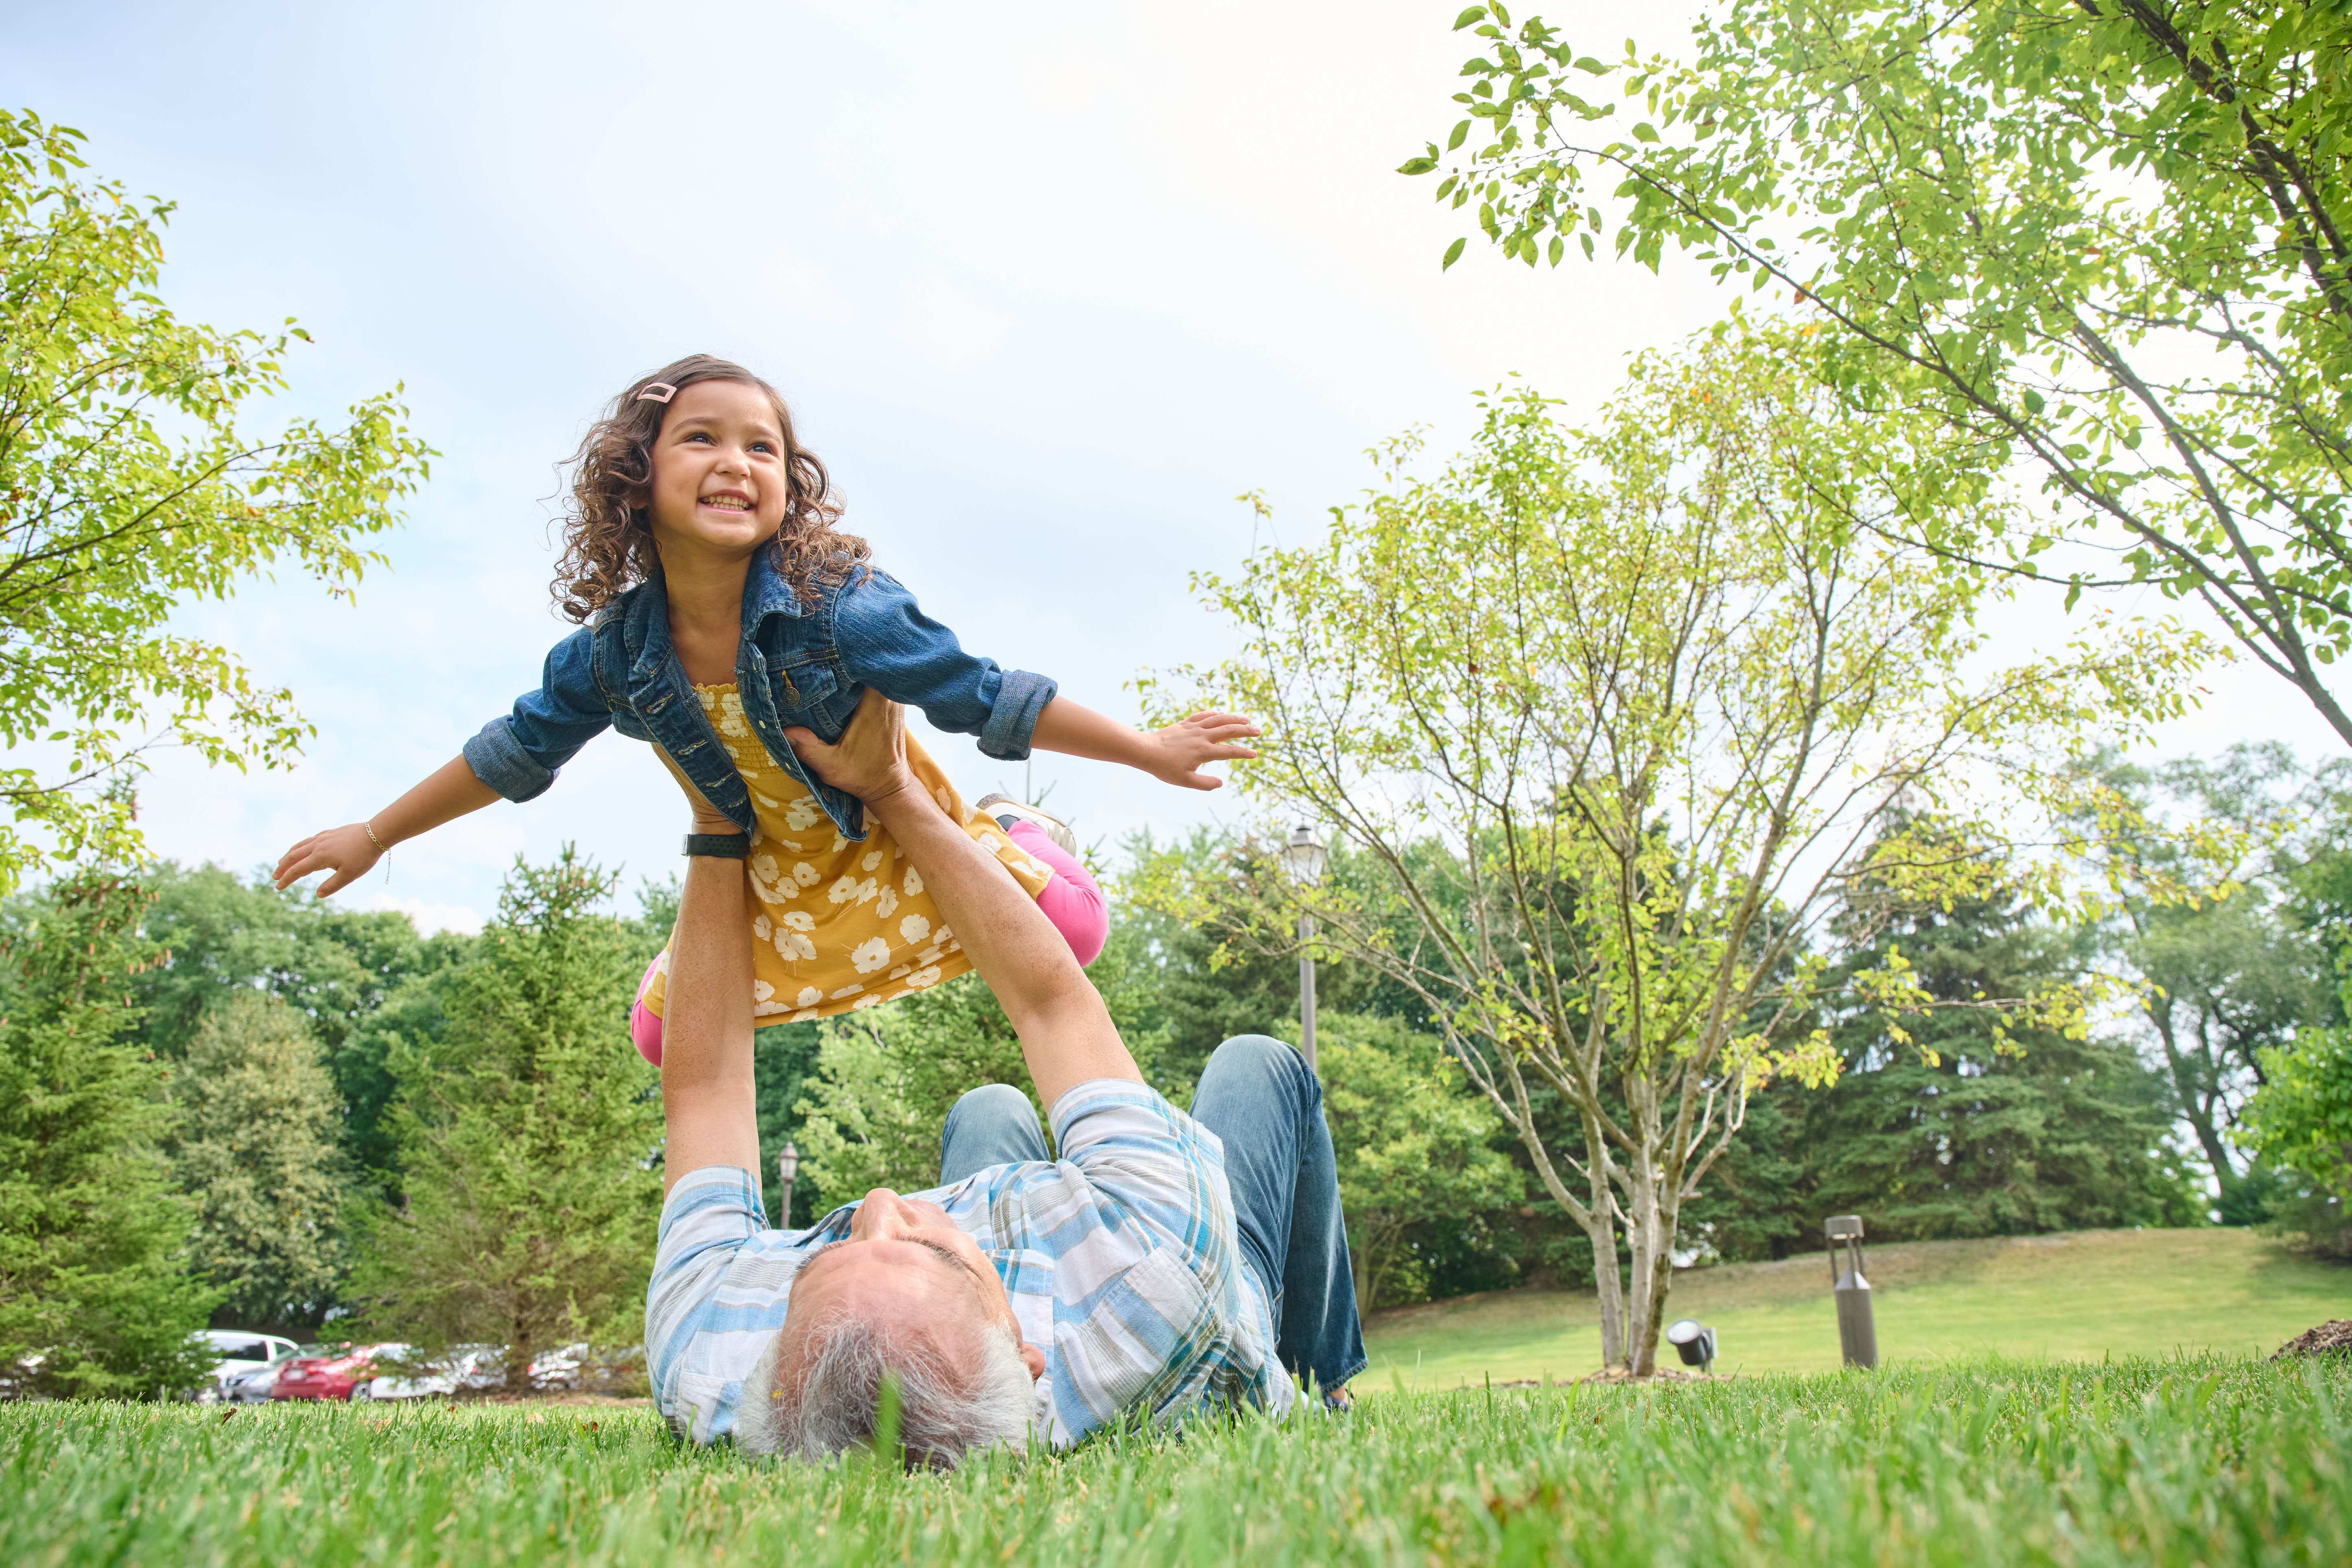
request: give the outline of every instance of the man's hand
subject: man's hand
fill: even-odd
[[[1199,771],[1208,762],[1256,759],[1258,752],[1234,742],[1262,736],[1263,731],[1244,716],[1215,710],[1202,711],[1145,736],[1153,762],[1145,770],[1166,783],[1197,790],[1213,790],[1223,786],[1224,779]]]
[[[905,758],[904,709],[869,687],[838,743],[827,744],[812,731],[799,727],[787,728],[783,733],[798,757],[824,782],[852,795],[872,806],[909,788],[921,791]]]

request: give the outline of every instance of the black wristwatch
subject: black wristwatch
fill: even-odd
[[[751,840],[747,833],[731,834],[691,834],[685,836],[682,853],[688,857],[706,857],[742,860],[748,858]]]

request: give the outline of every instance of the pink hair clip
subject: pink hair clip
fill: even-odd
[[[666,405],[676,395],[677,388],[670,384],[656,382],[649,384],[638,393],[634,400],[650,400]]]

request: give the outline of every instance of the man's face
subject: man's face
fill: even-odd
[[[867,1193],[853,1217],[849,1237],[817,1250],[793,1279],[789,1315],[804,1322],[822,1321],[838,1311],[869,1322],[895,1323],[922,1331],[944,1350],[954,1346],[966,1329],[1021,1336],[1009,1300],[996,1273],[977,1245],[932,1204],[908,1200],[888,1188]],[[1043,1375],[1043,1352],[1024,1342],[1020,1352],[1033,1378]]]

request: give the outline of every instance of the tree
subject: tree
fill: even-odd
[[[1343,1014],[1318,1015],[1318,1071],[1334,1145],[1360,1310],[1427,1298],[1433,1272],[1430,1253],[1452,1247],[1522,1196],[1522,1173],[1490,1143],[1501,1122],[1484,1101],[1466,1093],[1461,1070],[1435,1037],[1409,1030],[1398,1021]]]
[[[89,871],[8,908],[0,955],[0,1394],[127,1398],[194,1387],[211,1364],[210,1351],[191,1344],[216,1297],[184,1266],[190,1212],[172,1193],[168,1168],[157,1146],[169,1130],[172,1110],[160,1092],[164,1069],[127,1037],[136,1018],[130,984],[154,953],[136,934],[145,894],[133,880],[110,871]]]
[[[221,1294],[220,1308],[236,1326],[316,1325],[332,1302],[343,1263],[341,1215],[345,1192],[336,1136],[339,1107],[320,1047],[303,1016],[277,997],[247,989],[208,1012],[168,1083],[178,1115],[164,1145],[177,1185],[196,1211],[188,1251],[194,1273]]]
[[[2352,11],[2270,0],[2180,6],[2134,0],[1974,0],[1930,9],[1881,0],[1735,0],[1696,27],[1693,62],[1583,56],[1539,16],[1513,25],[1503,5],[1473,5],[1457,20],[1486,43],[1464,68],[1465,120],[1402,172],[1446,171],[1436,195],[1457,208],[1476,202],[1480,227],[1508,257],[1559,263],[1571,238],[1588,258],[1615,216],[1615,249],[1654,268],[1668,243],[1696,249],[1718,278],[1773,289],[1830,330],[1822,374],[1858,401],[1907,403],[2042,476],[2051,520],[1962,510],[1902,521],[1937,549],[2082,589],[2119,580],[2201,600],[2263,667],[2294,684],[2348,745],[2352,717],[2326,671],[2352,643]],[[2120,553],[2112,564],[2074,564],[2050,552],[2063,538]],[[1621,137],[1607,129],[1621,105],[1640,119]],[[1459,152],[1483,119],[1483,144]]]
[[[243,882],[218,866],[184,868],[165,860],[148,868],[142,879],[154,895],[143,922],[144,933],[163,948],[163,962],[140,973],[135,992],[144,1010],[140,1037],[165,1061],[181,1060],[213,1011],[259,986],[296,1008],[323,1052],[338,1103],[334,1130],[351,1175],[386,1180],[397,1159],[383,1115],[394,1090],[389,1057],[397,1045],[438,1037],[446,984],[431,982],[469,953],[475,940],[449,931],[422,937],[408,916],[396,911],[352,911],[321,902],[301,889],[278,892],[263,874]]]
[[[656,1163],[663,1130],[655,1073],[627,1044],[626,1016],[636,978],[631,936],[619,921],[595,912],[614,881],[568,847],[547,867],[516,863],[474,956],[449,976],[442,1037],[394,1057],[397,1092],[391,1114],[402,1153],[399,1201],[377,1217],[354,1284],[370,1300],[365,1319],[432,1353],[464,1341],[504,1343],[508,1385],[518,1386],[537,1352],[574,1340],[627,1342],[642,1303],[662,1187]]]
[[[2158,825],[2170,812],[2229,829],[2211,841],[2233,847],[2221,872],[2221,897],[2186,902],[2147,897],[2142,887],[2150,872],[2169,876],[2182,855],[2177,834],[2127,832],[2116,837],[2099,869],[2116,894],[2115,922],[2120,954],[2144,984],[2139,999],[2150,1038],[2168,1077],[2179,1111],[2210,1169],[2223,1222],[2246,1225],[2263,1218],[2275,1184],[2274,1173],[2258,1164],[2242,1171],[2231,1153],[2231,1134],[2245,1098],[2263,1079],[2263,1052],[2291,1041],[2300,1028],[2325,1021],[2328,964],[2320,942],[2289,914],[2297,870],[2328,850],[2327,818],[2320,805],[2340,767],[2328,766],[2308,778],[2284,746],[2235,746],[2213,762],[2188,758],[2151,769],[2109,760],[2100,772],[2132,821]]]
[[[1383,872],[1376,891],[1329,879],[1311,893],[1269,887],[1263,941],[1286,943],[1297,908],[1315,913],[1318,950],[1354,955],[1410,992],[1531,1158],[1545,1192],[1587,1235],[1595,1261],[1605,1358],[1643,1374],[1653,1367],[1683,1201],[1738,1132],[1748,1090],[1778,1071],[1817,1079],[1836,1066],[1824,1035],[1805,1031],[1823,964],[1807,947],[1848,881],[1867,868],[1927,898],[1979,885],[2007,856],[2007,817],[2063,787],[2047,765],[2092,724],[2128,727],[2179,708],[2179,681],[2205,647],[2176,630],[2139,628],[2018,666],[1985,668],[1972,619],[1998,589],[1900,542],[1887,521],[1936,510],[1998,507],[1978,454],[1898,412],[1864,418],[1820,391],[1802,367],[1802,338],[1726,333],[1680,359],[1645,358],[1596,432],[1569,433],[1531,391],[1492,399],[1472,450],[1433,479],[1401,476],[1336,518],[1327,542],[1254,555],[1238,579],[1202,578],[1203,596],[1236,625],[1244,651],[1209,673],[1177,672],[1169,705],[1201,698],[1263,716],[1272,737],[1241,787],[1285,819],[1328,822]],[[1969,854],[1885,834],[1895,813],[1926,809],[1963,823]],[[1547,1138],[1533,1087],[1552,1089],[1576,1118],[1568,1138]],[[1891,963],[1864,983],[1909,1005],[1933,1003]],[[2056,995],[1969,1004],[2072,1010]],[[1622,1226],[1632,1278],[1616,1268]]]
[[[119,184],[81,179],[80,133],[25,113],[0,111],[0,247],[8,258],[0,310],[0,746],[49,742],[63,761],[53,769],[21,761],[0,769],[0,795],[12,815],[0,827],[0,892],[50,862],[125,861],[140,843],[128,791],[88,787],[126,778],[158,729],[215,763],[281,765],[310,731],[285,690],[261,688],[232,650],[169,631],[170,618],[190,596],[226,597],[247,577],[289,563],[347,597],[373,556],[354,542],[395,521],[395,505],[425,477],[428,450],[404,428],[404,410],[391,394],[355,405],[340,430],[302,419],[265,438],[237,427],[244,405],[285,388],[279,355],[300,332],[226,332],[177,320],[156,296],[168,203],[134,204]]]

